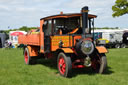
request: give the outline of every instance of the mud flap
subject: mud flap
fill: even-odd
[[[99,53],[108,53],[108,50],[103,46],[96,46],[96,50],[97,49]]]

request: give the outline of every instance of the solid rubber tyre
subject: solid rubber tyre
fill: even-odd
[[[72,69],[72,64],[71,57],[66,55],[65,53],[61,52],[58,54],[57,63],[58,70],[60,75],[64,77],[71,77]]]
[[[30,54],[29,56],[29,51],[27,47],[24,49],[24,58],[25,64],[29,65],[32,64],[32,60]]]
[[[98,73],[102,74],[105,70],[107,66],[107,59],[104,53],[101,58],[101,63],[100,61],[101,65],[100,63],[100,68]]]
[[[121,44],[121,48],[126,48],[126,44]]]
[[[101,73],[100,74],[104,73],[105,69],[106,71],[107,65],[107,59],[105,55],[106,54],[101,54],[101,55],[100,59],[96,60],[97,59],[94,59],[93,64],[94,64],[96,65],[92,66],[93,70],[97,73]]]
[[[120,44],[116,44],[115,47],[116,48],[120,48]]]

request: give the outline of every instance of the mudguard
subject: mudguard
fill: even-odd
[[[96,46],[96,50],[97,49],[99,53],[108,53],[108,50],[103,46]]]
[[[62,50],[66,53],[74,53],[72,49],[70,48],[61,48],[61,50]]]
[[[38,49],[36,47],[28,46],[27,47],[29,51],[29,54],[31,57],[36,56],[38,56]]]

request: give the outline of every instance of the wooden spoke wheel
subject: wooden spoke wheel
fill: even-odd
[[[66,56],[66,54],[62,52],[58,54],[57,64],[58,66],[58,70],[61,76],[66,77],[70,77],[71,76],[72,68],[72,64],[70,56]]]

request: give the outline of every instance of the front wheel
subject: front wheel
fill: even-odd
[[[95,59],[92,61],[93,65],[92,63],[92,68],[98,73],[102,74],[105,70],[107,66],[107,59],[105,55],[106,54],[101,54],[101,55],[100,59],[96,60],[98,59]]]
[[[66,77],[71,77],[72,67],[71,57],[66,55],[66,54],[62,52],[58,54],[57,64],[58,66],[58,70],[61,76]]]

